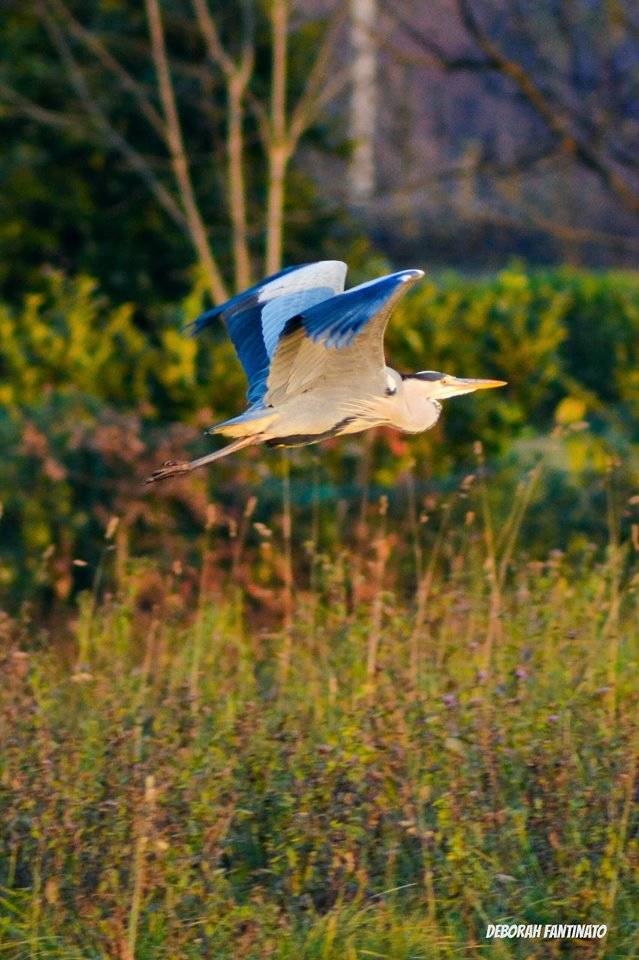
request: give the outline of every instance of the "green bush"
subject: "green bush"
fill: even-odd
[[[85,276],[69,279],[54,271],[47,275],[43,289],[26,296],[21,310],[0,304],[0,402],[11,409],[39,404],[48,389],[63,393],[78,392],[121,408],[142,408],[148,413],[157,413],[163,402],[178,407],[195,388],[197,344],[190,338],[180,336],[175,321],[147,336],[135,322],[133,304],[114,306],[98,292],[95,280]]]
[[[206,451],[201,429],[242,409],[245,379],[223,329],[212,329],[197,341],[185,336],[181,328],[206,305],[200,284],[184,302],[167,306],[152,328],[133,304],[112,305],[90,278],[49,273],[19,310],[0,304],[0,432],[4,454],[0,467],[0,501],[4,510],[0,581],[12,599],[32,595],[34,584],[63,598],[69,584],[82,586],[82,573],[71,568],[74,557],[97,563],[105,527],[113,514],[127,520],[132,548],[156,551],[168,543],[176,554],[188,553],[188,537],[203,522],[208,498],[234,505],[239,514],[249,496],[259,491],[259,521],[268,523],[281,498],[279,452],[255,451],[219,464],[215,471],[148,492],[139,481],[162,460]],[[410,439],[388,430],[367,442],[360,438],[339,440],[293,455],[292,492],[301,509],[321,497],[356,511],[363,488],[414,498],[445,487],[476,468],[473,442],[481,438],[491,470],[500,472],[494,494],[506,510],[511,491],[524,471],[541,456],[547,463],[542,516],[528,532],[531,548],[592,536],[601,529],[605,476],[612,462],[620,461],[619,482],[630,493],[639,475],[639,277],[632,274],[587,274],[565,270],[534,272],[517,265],[493,277],[471,280],[452,275],[424,279],[399,307],[388,329],[388,361],[401,370],[438,369],[464,376],[496,376],[509,381],[505,390],[449,401],[435,431]],[[548,437],[557,422],[565,434],[561,441]]]
[[[636,414],[639,397],[637,382],[639,330],[639,276],[630,273],[589,274],[565,270],[531,272],[516,266],[487,279],[466,279],[453,275],[423,280],[397,310],[388,329],[389,361],[405,371],[429,367],[471,376],[489,374],[506,378],[510,387],[499,394],[447,405],[447,438],[453,445],[486,430],[500,449],[525,428],[547,429],[557,405],[567,395],[574,395],[593,413]],[[198,341],[184,335],[181,328],[204,307],[201,284],[183,302],[167,307],[153,330],[140,318],[133,304],[113,305],[98,291],[94,280],[83,275],[72,279],[51,271],[38,291],[26,295],[21,310],[0,303],[0,402],[11,408],[37,405],[46,389],[81,393],[120,409],[133,409],[149,417],[170,421],[189,419],[204,406],[224,417],[242,405],[243,375],[222,328],[210,331]]]
[[[637,409],[639,398],[637,383],[639,328],[639,274],[589,274],[566,270],[530,272],[516,266],[488,279],[468,280],[455,276],[421,283],[407,302],[401,305],[389,330],[389,347],[397,361],[409,369],[421,358],[434,368],[466,375],[496,375],[508,380],[509,388],[488,400],[447,407],[446,423],[451,426],[449,440],[454,442],[465,421],[474,435],[488,430],[492,440],[501,449],[525,429],[544,430],[552,423],[558,404],[568,395],[582,402],[582,416],[589,411],[609,424]],[[631,437],[637,437],[637,423],[628,426]]]

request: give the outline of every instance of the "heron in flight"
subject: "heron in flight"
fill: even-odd
[[[420,270],[404,270],[344,290],[347,265],[339,261],[325,261],[284,269],[225,303],[202,314],[190,325],[194,334],[223,319],[248,379],[248,407],[242,414],[211,427],[207,432],[235,439],[228,446],[189,462],[168,461],[148,478],[147,484],[197,469],[251,444],[265,443],[270,446],[294,447],[315,443],[334,436],[361,432],[376,426],[390,426],[407,433],[419,433],[433,427],[441,414],[441,400],[482,389],[504,386],[504,381],[491,379],[466,379],[434,371],[401,374],[385,364],[384,331],[395,304],[424,273]]]

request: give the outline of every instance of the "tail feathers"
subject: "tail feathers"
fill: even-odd
[[[144,482],[148,484],[164,480],[177,475],[187,473],[220,459],[244,447],[261,442],[261,434],[241,438],[221,449],[189,462],[168,461],[163,467],[155,471]]]
[[[249,409],[239,416],[212,426],[206,432],[210,434],[219,434],[230,437],[241,437],[252,436],[263,431],[276,417],[275,411],[259,408],[257,409]]]

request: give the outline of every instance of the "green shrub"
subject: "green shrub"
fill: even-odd
[[[66,595],[60,584],[82,585],[82,573],[69,567],[75,557],[98,563],[103,532],[111,514],[127,519],[132,549],[157,551],[168,540],[175,554],[188,554],[189,535],[203,522],[207,499],[234,504],[239,515],[252,492],[259,493],[259,520],[268,524],[281,499],[280,454],[272,451],[250,452],[217,465],[215,471],[148,492],[139,481],[165,458],[205,452],[210,442],[198,437],[203,428],[242,409],[245,379],[223,328],[212,329],[197,341],[184,336],[181,328],[205,306],[200,284],[183,303],[167,306],[153,330],[132,304],[113,306],[90,278],[48,273],[38,291],[27,295],[20,311],[0,304],[0,501],[4,510],[0,582],[14,602],[38,589]],[[322,498],[357,512],[363,489],[417,498],[446,487],[476,467],[473,443],[481,438],[491,469],[499,474],[494,493],[504,510],[520,476],[541,456],[547,464],[538,522],[526,532],[532,550],[582,539],[601,530],[605,477],[611,463],[620,460],[619,483],[630,494],[639,474],[639,278],[632,274],[587,274],[565,270],[534,272],[517,265],[491,278],[469,279],[451,275],[422,281],[399,307],[388,329],[388,361],[401,370],[438,369],[464,376],[497,376],[509,381],[506,389],[449,401],[436,429],[422,436],[409,438],[384,430],[375,437],[342,439],[293,455],[292,495],[301,508]],[[548,437],[557,422],[565,432],[561,442]]]
[[[203,351],[198,357],[198,342],[181,332],[186,309],[193,315],[201,307],[201,290],[198,286],[186,302],[167,309],[161,327],[150,331],[142,329],[133,304],[113,305],[98,291],[95,280],[85,276],[67,278],[55,271],[45,276],[42,289],[25,297],[22,309],[18,310],[5,304],[0,305],[0,403],[12,410],[47,403],[47,392],[79,393],[123,410],[141,411],[148,418],[180,419],[206,403],[205,388],[213,373],[213,359]]]

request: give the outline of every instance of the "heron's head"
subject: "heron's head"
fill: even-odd
[[[478,390],[496,388],[506,385],[505,381],[489,379],[461,378],[436,371],[421,371],[404,377],[405,382],[418,382],[420,394],[431,400],[438,401],[452,397],[474,392]]]

